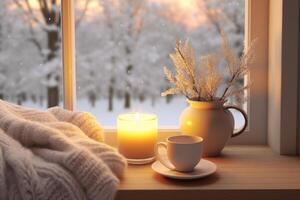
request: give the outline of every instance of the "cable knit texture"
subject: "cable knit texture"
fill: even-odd
[[[16,105],[0,100],[0,200],[30,200],[35,199],[60,200],[100,200],[113,199],[120,179],[126,166],[125,159],[117,153],[115,149],[103,143],[102,128],[91,114],[83,112],[71,112],[58,107],[52,108],[46,111],[41,111]]]

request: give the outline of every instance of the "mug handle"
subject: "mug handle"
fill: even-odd
[[[239,111],[242,115],[244,119],[244,123],[243,127],[239,130],[238,131],[234,131],[231,136],[231,137],[235,137],[239,135],[244,132],[244,131],[246,128],[248,124],[248,118],[246,112],[242,109],[238,107],[234,106],[225,106],[225,109],[230,110],[228,109],[233,109]]]
[[[167,157],[166,159],[162,158],[162,157],[159,153],[159,148],[161,148],[161,147],[165,149],[166,151],[167,149],[167,143],[165,142],[160,142],[158,143],[157,144],[155,150],[157,159],[166,167],[172,170],[176,169],[175,168],[170,162]]]

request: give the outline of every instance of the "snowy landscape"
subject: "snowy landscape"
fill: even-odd
[[[176,39],[184,40],[188,39],[195,49],[197,55],[216,51],[220,46],[220,35],[221,29],[226,33],[232,45],[238,54],[242,54],[244,35],[244,0],[108,0],[76,0],[76,48],[77,110],[90,112],[94,114],[101,123],[106,126],[115,126],[117,115],[124,112],[150,112],[158,115],[160,126],[176,126],[181,112],[187,105],[185,98],[180,96],[170,97],[161,97],[160,93],[170,85],[164,77],[163,66],[172,66],[168,55],[173,51]],[[0,98],[6,100],[20,104],[42,109],[62,104],[61,24],[60,17],[60,1],[38,0],[0,0]],[[235,115],[238,120],[238,124],[242,123],[241,116]]]

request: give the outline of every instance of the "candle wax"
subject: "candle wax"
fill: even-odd
[[[154,157],[155,153],[155,147],[157,139],[157,119],[155,115],[149,114],[140,113],[136,114],[133,113],[129,114],[124,114],[119,116],[118,121],[118,146],[119,152],[127,158],[132,159],[142,159]]]

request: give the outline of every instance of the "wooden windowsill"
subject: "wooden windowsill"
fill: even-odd
[[[165,178],[157,174],[151,169],[151,165],[136,166],[130,165],[126,171],[124,179],[121,181],[116,199],[133,200],[137,199],[146,200],[150,199],[156,200],[203,199],[223,200],[228,199],[232,200],[237,199],[249,200],[255,199],[257,200],[262,199],[283,200],[292,199],[299,200],[300,196],[300,157],[295,157],[281,156],[273,153],[269,147],[265,146],[229,146],[225,148],[222,156],[215,158],[207,158],[217,164],[218,168],[216,173],[206,178],[192,181],[179,181]]]

